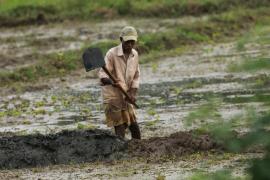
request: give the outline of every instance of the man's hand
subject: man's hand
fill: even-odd
[[[119,79],[114,79],[117,81],[111,84],[114,85],[112,86],[119,88],[121,88],[120,80]]]
[[[101,81],[102,84],[105,85],[112,85],[112,86],[120,88],[121,87],[120,80],[116,79],[116,82],[113,82],[111,79],[107,78],[102,78]]]
[[[102,78],[101,81],[102,85],[105,85],[103,86],[108,85],[112,85],[113,83],[111,79],[107,78]]]
[[[129,96],[132,102],[130,103],[135,103],[136,102],[137,90],[136,88],[131,88],[131,89],[127,91],[127,93]],[[126,100],[128,101],[127,97]]]

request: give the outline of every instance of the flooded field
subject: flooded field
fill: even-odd
[[[230,65],[250,58],[269,57],[270,44],[249,43],[245,45],[245,49],[238,49],[237,39],[229,42],[216,43],[205,45],[192,45],[190,49],[178,56],[160,58],[152,62],[141,64],[141,83],[138,99],[138,103],[141,108],[137,110],[139,125],[141,129],[143,141],[139,142],[129,141],[130,134],[125,141],[110,134],[112,130],[105,125],[100,92],[100,86],[95,72],[86,73],[82,68],[64,77],[50,79],[46,82],[38,82],[29,85],[27,91],[19,93],[13,91],[8,87],[1,89],[0,106],[0,142],[5,145],[7,151],[1,151],[1,156],[6,153],[19,152],[18,157],[22,156],[36,161],[22,163],[12,162],[13,155],[5,157],[5,161],[1,160],[0,164],[1,168],[0,177],[6,179],[124,179],[128,177],[132,179],[186,179],[196,171],[213,172],[225,168],[232,170],[234,176],[246,176],[244,171],[248,166],[247,161],[252,158],[262,156],[262,152],[249,152],[241,154],[228,153],[205,133],[194,138],[192,132],[199,131],[203,132],[209,123],[216,119],[221,123],[228,121],[235,117],[248,114],[248,110],[260,113],[269,112],[269,105],[265,100],[270,98],[270,86],[261,87],[262,83],[269,82],[270,70],[264,70],[253,72],[235,72],[230,70]],[[17,68],[31,65],[36,63],[37,57],[44,56],[46,62],[46,54],[80,49],[87,43],[99,42],[108,39],[117,39],[119,29],[123,26],[129,24],[131,20],[119,20],[102,23],[74,23],[67,22],[31,27],[22,27],[10,29],[1,29],[0,40],[0,65],[1,71],[12,71]],[[152,24],[153,19],[136,19],[131,23],[139,28],[140,33],[149,32],[161,32],[174,25],[207,20],[207,16],[200,18],[189,17],[176,19],[164,19]],[[188,122],[192,113],[204,106],[211,107],[211,117],[197,118],[195,122]],[[74,147],[80,141],[79,148],[86,148],[82,153],[84,159],[72,159],[75,152],[65,154],[60,152]],[[47,136],[59,149],[52,148],[50,153],[43,149],[40,151],[35,148],[40,146],[38,142],[49,142]],[[234,129],[239,134],[249,131],[246,125],[250,122],[235,122]],[[44,160],[28,155],[33,149],[38,153],[45,153],[48,158]],[[74,144],[67,143],[71,139],[60,140],[66,132],[72,132]],[[97,147],[97,151],[103,151],[107,148],[108,152],[100,156],[90,151],[93,144]],[[20,143],[20,147],[7,149],[15,143]],[[97,141],[86,141],[93,135]],[[115,143],[119,143],[119,148],[114,148]],[[105,133],[104,137],[100,137],[100,132]],[[103,145],[105,140],[111,143]],[[122,153],[111,156],[115,152]],[[62,157],[55,157],[61,153]],[[43,160],[45,163],[36,163]]]

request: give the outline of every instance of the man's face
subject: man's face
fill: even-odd
[[[136,42],[133,40],[123,41],[122,39],[122,45],[124,53],[131,53],[132,49],[135,45]]]

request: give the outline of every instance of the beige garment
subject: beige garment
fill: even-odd
[[[105,109],[106,123],[108,127],[117,126],[124,124],[125,124],[128,126],[132,123],[136,122],[136,113],[132,105],[131,104],[127,104],[127,108],[124,110],[119,109],[119,108],[114,106],[110,104],[105,104]]]
[[[122,48],[122,44],[113,48],[108,51],[105,57],[106,66],[107,68],[115,78],[119,79],[121,85],[123,89],[127,91],[132,88],[139,88],[139,83],[140,73],[138,61],[138,55],[137,51],[133,49],[127,60],[125,57]],[[105,106],[105,110],[106,122],[109,127],[114,126],[118,126],[122,124],[130,125],[130,123],[136,122],[136,114],[135,110],[132,105],[128,103],[124,100],[124,96],[121,91],[117,88],[110,85],[104,85],[106,86],[101,86],[102,88],[103,101]],[[103,69],[100,69],[99,74],[99,78],[108,78],[108,76]]]
[[[125,58],[123,53],[122,44],[110,49],[107,53],[105,57],[105,61],[107,69],[109,70],[114,77],[120,80],[120,83],[124,90],[127,91],[132,88],[139,88],[139,81],[140,75],[138,55],[137,51],[133,49],[132,52],[128,58],[128,59]],[[102,87],[103,102],[106,104],[111,104],[119,108],[120,109],[126,109],[127,107],[126,101],[124,100],[124,96],[118,88],[114,87],[111,85],[106,85]],[[99,78],[109,78],[102,68],[101,68],[99,72]]]

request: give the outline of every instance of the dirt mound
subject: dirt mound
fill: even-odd
[[[159,157],[166,156],[180,156],[185,154],[189,154],[193,153],[197,151],[204,151],[219,148],[219,146],[207,135],[194,136],[194,134],[190,132],[178,132],[173,134],[168,137],[154,137],[149,139],[141,140],[134,140],[130,141],[128,145],[128,149],[129,153],[135,156],[145,156],[151,158],[158,159]]]
[[[123,157],[147,157],[149,160],[154,159],[158,160],[165,156],[179,156],[192,153],[198,151],[204,151],[216,148],[218,148],[217,144],[206,135],[194,136],[194,134],[190,132],[178,132],[173,134],[168,137],[157,137],[141,140],[132,140],[128,142],[122,139],[117,137],[106,131],[98,130],[88,130],[86,131],[64,131],[56,134],[46,135],[42,135],[14,136],[6,135],[0,138],[0,168],[3,169],[43,166],[55,164],[62,164],[77,163],[90,162],[98,160],[108,160]]]
[[[64,131],[60,133],[49,135],[32,135],[24,136],[2,137],[0,139],[0,169],[10,168],[14,168],[31,167],[48,165],[55,164],[63,164],[84,162],[88,162],[97,160],[101,160],[107,158],[115,152],[121,151],[126,148],[127,143],[123,140],[105,131],[97,130],[90,130],[86,131]]]

